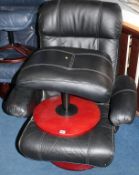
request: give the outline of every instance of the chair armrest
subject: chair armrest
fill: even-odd
[[[134,119],[136,110],[137,100],[137,95],[136,88],[134,80],[127,76],[120,76],[116,79],[110,103],[110,119],[113,124],[113,125],[118,126],[121,124],[125,124],[132,123],[132,122]]]
[[[11,92],[8,97],[6,101],[4,101],[3,106],[4,111],[10,115],[12,115],[18,117],[28,117],[32,115],[33,111],[33,110],[37,104],[41,101],[42,95],[42,91],[39,91],[28,88],[20,87],[15,87]]]

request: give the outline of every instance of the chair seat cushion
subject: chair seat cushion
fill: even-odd
[[[109,100],[111,94],[113,81],[113,76],[112,65],[111,60],[108,55],[105,54],[98,51],[92,51],[87,49],[67,48],[45,48],[47,49],[36,51],[32,56],[26,63],[21,70],[17,79],[17,84],[20,85],[34,88],[39,89],[44,89],[58,91],[80,96],[99,102],[105,102]]]
[[[35,15],[36,15],[37,9],[37,7],[20,6],[0,6],[0,30],[13,31],[15,31],[22,30],[26,28],[30,25],[33,20]]]
[[[92,165],[102,167],[108,166],[112,161],[114,152],[114,129],[112,125],[110,123],[108,119],[108,107],[104,105],[100,105],[102,106],[99,106],[101,111],[101,119],[100,123],[96,126],[96,128],[81,136],[73,138],[63,138],[57,137],[41,131],[35,124],[33,120],[30,120],[30,121],[25,128],[22,134],[21,135],[19,142],[19,149],[24,156],[27,157],[37,160],[61,161],[63,161],[77,163],[89,164]]]

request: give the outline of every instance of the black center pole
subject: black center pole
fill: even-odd
[[[62,102],[62,106],[65,111],[65,114],[69,115],[68,114],[69,110],[70,98],[69,94],[65,93],[63,93],[61,94]]]
[[[13,31],[8,31],[8,36],[9,44],[13,45],[14,43],[14,36]]]
[[[60,105],[56,108],[56,112],[60,115],[64,117],[68,117],[73,115],[77,113],[78,110],[76,106],[72,104],[70,104],[70,95],[66,93],[61,93],[61,98],[62,104]]]

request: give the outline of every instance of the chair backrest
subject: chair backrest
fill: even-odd
[[[40,44],[41,48],[48,47],[58,46],[63,47],[71,47],[84,48],[98,50],[102,51],[106,53],[110,56],[113,63],[113,67],[114,75],[115,77],[117,66],[118,55],[119,45],[119,39],[121,32],[122,25],[122,21],[121,10],[118,4],[106,2],[86,0],[54,0],[46,2],[40,9],[39,16],[39,22]]]

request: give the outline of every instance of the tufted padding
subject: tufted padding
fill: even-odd
[[[107,102],[110,98],[112,90],[113,82],[113,76],[112,65],[111,60],[107,54],[101,52],[90,50],[85,49],[69,48],[47,48],[47,49],[36,51],[32,56],[26,63],[21,70],[18,76],[17,81],[17,85],[22,86],[31,87],[37,89],[42,89],[58,91],[76,95],[90,99],[99,102]]]
[[[120,7],[117,4],[97,1],[72,0],[70,1],[66,0],[62,1],[62,0],[57,1],[49,1],[45,3],[45,5],[40,8],[39,25],[40,41],[41,47],[56,46],[67,47],[71,47],[91,49],[98,50],[107,53],[111,58],[113,65],[114,73],[114,77],[115,75],[118,56],[119,38],[121,31],[121,26],[122,20]]]
[[[100,105],[101,113],[101,120],[99,124],[98,124],[96,128],[83,135],[79,137],[71,138],[61,138],[53,136],[47,133],[41,131],[35,124],[32,120],[29,122],[21,135],[19,142],[19,149],[22,153],[24,155],[30,158],[37,160],[63,161],[78,163],[88,164],[101,167],[105,167],[109,165],[112,161],[114,153],[114,128],[110,123],[107,117],[108,113],[108,109],[109,107],[105,105]]]
[[[121,24],[121,19],[116,16],[115,14],[119,15],[121,10],[120,9],[120,8],[117,4],[100,2],[101,1],[90,1],[76,0],[72,1],[66,0],[63,1],[61,0],[58,1],[49,1],[40,9],[41,13],[40,17],[39,18],[39,25],[40,33],[45,35],[66,36],[64,37],[70,36],[74,36],[78,37],[79,36],[83,37],[85,36],[90,37],[107,38],[114,39],[119,37],[121,30],[120,26]]]

